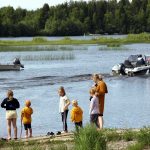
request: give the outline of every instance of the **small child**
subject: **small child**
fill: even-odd
[[[100,113],[99,110],[99,100],[97,96],[96,90],[93,88],[90,90],[90,96],[91,94],[92,98],[90,102],[90,121],[93,125],[94,123],[99,130],[98,118]]]
[[[76,130],[78,131],[79,128],[82,128],[82,125],[83,113],[82,109],[78,106],[78,104],[77,100],[73,100],[72,103],[73,107],[71,111],[71,121],[74,122]]]
[[[32,137],[32,129],[31,124],[32,120],[31,116],[33,113],[33,109],[29,106],[31,106],[31,101],[30,100],[26,100],[25,103],[25,107],[22,109],[21,114],[21,121],[23,122],[25,131],[26,131],[26,137],[25,135],[26,138],[31,137]],[[30,134],[29,136],[28,134],[28,130]]]
[[[64,87],[61,86],[58,91],[58,93],[60,97],[59,107],[59,111],[61,114],[63,125],[63,129],[62,133],[67,133],[68,131],[67,122],[68,110],[69,112],[68,106],[70,105],[70,101],[66,95],[66,93]]]

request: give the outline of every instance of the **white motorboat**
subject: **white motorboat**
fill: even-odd
[[[112,69],[113,76],[114,75],[126,75],[130,76],[139,75],[145,75],[146,73],[150,73],[150,56],[145,56],[144,54],[144,56],[140,54],[141,55],[130,55],[127,60],[124,61],[124,63],[122,63],[115,65]]]

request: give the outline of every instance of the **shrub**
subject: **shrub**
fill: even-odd
[[[33,42],[38,42],[36,43],[41,42],[47,42],[47,39],[42,37],[34,37],[32,41]]]
[[[146,127],[142,129],[141,129],[138,135],[138,142],[142,143],[147,146],[150,146],[150,128],[146,128]]]
[[[79,133],[76,133],[75,136],[75,150],[106,150],[106,138],[103,133],[101,130],[101,132],[97,131],[97,130],[94,126],[88,125],[87,126],[79,131]]]

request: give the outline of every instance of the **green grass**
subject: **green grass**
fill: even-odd
[[[136,144],[128,146],[127,150],[143,150],[144,148],[144,144],[140,143],[136,143]]]
[[[138,142],[143,143],[145,145],[150,147],[150,128],[146,128],[146,127],[142,129],[141,129],[139,133],[138,134]]]
[[[135,131],[131,129],[122,130],[112,129],[105,129],[98,131],[97,131],[96,127],[89,125],[88,125],[82,129],[77,133],[74,134],[74,140],[72,141],[53,141],[53,139],[50,139],[45,142],[42,143],[38,141],[31,141],[27,143],[21,142],[17,142],[13,141],[9,142],[0,141],[0,149],[3,148],[9,148],[12,150],[27,150],[25,149],[32,150],[47,150],[45,149],[52,150],[105,150],[109,148],[108,146],[108,142],[112,142],[112,144],[120,141],[120,145],[123,141],[129,142],[130,141],[134,141],[127,144],[129,145],[126,150],[142,150],[145,148],[150,149],[150,128],[148,127],[143,128],[139,131]],[[133,145],[129,144],[133,143]]]
[[[106,150],[106,138],[104,134],[102,133],[104,132],[98,132],[96,128],[96,127],[89,125],[88,124],[85,128],[81,129],[80,129],[79,133],[76,133],[75,136],[75,150]]]
[[[123,44],[138,43],[150,43],[150,34],[146,33],[143,33],[139,34],[130,34],[125,38],[120,38],[116,39],[112,38],[102,37],[94,39],[88,40],[74,40],[69,38],[65,38],[61,40],[58,40],[50,41],[45,38],[41,37],[36,37],[31,41],[9,41],[1,40],[0,42],[0,46],[23,46],[40,45],[74,45],[91,44],[103,44],[108,46],[109,47],[118,47]]]

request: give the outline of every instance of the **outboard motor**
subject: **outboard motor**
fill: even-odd
[[[15,58],[15,60],[13,62],[14,65],[20,65],[21,68],[24,68],[24,65],[22,65],[19,58]]]

